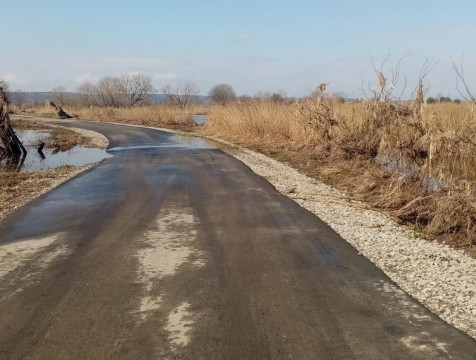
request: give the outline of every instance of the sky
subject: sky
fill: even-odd
[[[168,83],[174,86],[190,81],[197,85],[202,95],[207,94],[212,86],[221,83],[231,84],[238,95],[253,95],[258,92],[284,92],[289,96],[306,96],[321,83],[328,83],[329,92],[340,92],[355,99],[376,85],[376,77],[371,62],[379,69],[387,56],[383,69],[388,78],[402,57],[399,82],[395,84],[395,95],[409,97],[417,84],[422,65],[428,60],[436,65],[424,80],[429,87],[428,96],[460,97],[456,89],[456,78],[451,59],[463,65],[467,82],[476,91],[476,20],[476,0],[460,0],[456,2],[434,0],[379,0],[341,1],[297,0],[183,1],[140,0],[132,1],[81,0],[69,3],[64,1],[0,0],[1,22],[4,36],[0,53],[0,79],[7,81],[11,90],[34,91],[48,91],[60,85],[71,91],[86,82],[96,83],[103,76],[120,76],[138,72],[150,76],[157,91]]]

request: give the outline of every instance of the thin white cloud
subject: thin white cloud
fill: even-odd
[[[99,77],[91,74],[90,73],[86,73],[86,74],[79,75],[75,77],[75,82],[79,85],[86,83],[94,83],[98,81],[99,79]]]
[[[169,61],[163,59],[150,57],[109,57],[107,58],[102,58],[96,60],[98,66],[105,66],[120,70],[122,69],[133,68],[148,69],[156,67],[161,67],[169,65]]]
[[[178,75],[174,73],[157,73],[159,74],[155,74],[154,77],[155,80],[174,80],[178,78]]]
[[[241,32],[243,33],[237,33],[232,36],[232,40],[236,42],[243,42],[251,39],[251,35],[247,33]]]
[[[13,73],[6,73],[2,75],[3,80],[9,83],[12,83],[16,81],[18,77],[17,74]]]
[[[4,81],[8,84],[10,88],[16,88],[14,87],[24,86],[29,84],[29,79],[18,76],[16,73],[8,72],[0,76],[0,79]]]

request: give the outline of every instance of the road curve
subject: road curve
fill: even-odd
[[[240,162],[219,150],[208,147],[199,139],[184,139],[162,131],[116,125],[82,122],[69,122],[74,125],[102,133],[109,139],[112,157],[18,210],[0,223],[0,359],[476,359],[476,342],[432,314],[393,284],[386,276],[319,219],[286,197]]]

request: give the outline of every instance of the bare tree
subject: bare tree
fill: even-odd
[[[122,78],[124,89],[126,101],[128,106],[133,106],[145,104],[150,102],[150,96],[153,91],[152,81],[150,77],[145,75],[137,74],[131,74]]]
[[[63,86],[58,86],[52,89],[52,100],[58,105],[62,107],[65,105],[66,93],[66,88]]]
[[[456,64],[454,60],[451,58],[453,68],[456,73],[457,78],[456,83],[456,87],[459,94],[467,101],[476,104],[476,98],[471,91],[466,81],[464,72],[463,63],[463,56],[460,63],[461,64]],[[464,89],[465,90],[461,90],[461,86],[460,83],[463,85]]]
[[[214,103],[222,105],[224,105],[229,102],[236,100],[236,94],[232,86],[228,84],[219,84],[212,87],[213,88],[209,91],[209,95]]]
[[[87,106],[98,105],[109,107],[135,106],[145,104],[150,102],[150,96],[153,91],[152,81],[150,77],[139,74],[132,74],[121,78],[115,77],[104,77],[95,85],[88,83],[81,85],[77,90],[82,103]]]
[[[81,103],[86,106],[90,106],[97,105],[98,103],[98,98],[97,87],[90,83],[88,82],[83,84],[77,88],[77,92],[79,96]]]
[[[125,96],[126,90],[123,82],[120,78],[114,77],[104,77],[98,82],[97,89],[97,93],[100,104],[106,107],[120,107],[125,106],[126,102]]]
[[[242,94],[244,95],[241,95],[237,98],[239,102],[244,103],[249,103],[253,101],[253,97],[250,96],[246,94]]]
[[[272,95],[271,92],[266,92],[268,91],[262,92],[264,91],[257,91],[253,97],[253,100],[258,102],[262,102],[267,101],[271,98]]]
[[[9,103],[6,95],[2,87],[0,87],[0,160],[7,158],[19,158],[22,153],[24,158],[27,153],[25,149],[13,130],[10,122],[9,113]]]
[[[281,90],[280,91],[273,93],[272,94],[269,100],[276,103],[285,103],[287,100],[287,95],[285,91]]]
[[[10,99],[11,104],[12,104],[18,107],[18,109],[22,110],[23,105],[26,103],[26,96],[23,91],[22,91],[18,89],[14,91],[13,91],[8,94]]]
[[[196,85],[191,82],[187,82],[187,83],[173,87],[171,85],[167,85],[162,88],[162,91],[165,96],[168,103],[178,106],[182,109],[184,109],[191,104],[191,103],[198,94],[198,89]]]

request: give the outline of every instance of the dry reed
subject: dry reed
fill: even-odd
[[[81,106],[73,106],[65,107],[66,110],[72,117],[86,120],[105,121],[156,127],[166,126],[175,127],[185,127],[194,125],[193,119],[190,111],[185,111],[176,106],[166,105],[148,105],[150,106],[130,107],[124,107],[118,108],[93,106],[89,107]],[[55,110],[47,104],[44,106],[30,106],[23,110],[23,112],[47,117],[55,117]]]

